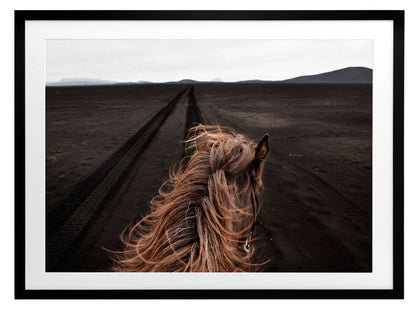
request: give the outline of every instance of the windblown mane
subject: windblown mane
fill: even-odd
[[[253,247],[247,253],[243,247],[255,219],[256,209],[253,199],[258,195],[262,186],[262,163],[268,151],[259,151],[259,147],[244,136],[227,127],[200,125],[191,129],[189,138],[186,142],[186,151],[189,156],[183,158],[176,171],[171,171],[169,179],[160,187],[159,195],[151,200],[151,213],[122,234],[122,240],[125,250],[114,253],[114,270],[131,272],[148,271],[191,272],[221,272],[250,271],[255,269],[256,265],[250,263]]]

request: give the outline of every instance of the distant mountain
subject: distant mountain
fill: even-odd
[[[47,83],[45,84],[48,86],[80,86],[105,85],[118,84],[118,82],[111,81],[107,80],[97,79],[84,78],[76,79],[72,79],[64,78],[57,82]]]
[[[284,83],[295,83],[310,84],[308,83],[317,84],[355,84],[371,84],[373,76],[373,70],[365,67],[350,67],[341,69],[329,72],[313,75],[306,76],[302,76],[282,81],[280,82]]]
[[[188,84],[196,83],[200,82],[195,80],[189,79],[183,79],[174,83],[184,84]]]
[[[237,81],[237,83],[245,83],[250,84],[267,83],[280,83],[280,81],[271,81],[255,79],[256,80],[251,80]]]
[[[214,79],[210,82],[219,83],[223,83],[224,81],[223,80],[219,78],[216,78]]]
[[[307,75],[280,81],[266,80],[252,80],[238,81],[237,83],[255,84],[268,83],[312,84],[371,84],[373,77],[373,70],[365,67],[350,67],[319,74],[311,75]],[[154,84],[155,82],[146,81],[128,82],[119,82],[97,79],[62,79],[61,81],[52,83],[47,83],[46,86],[77,86],[108,85]],[[198,84],[221,83],[225,83],[221,79],[217,78],[211,81],[199,81],[191,79],[183,79],[179,81],[162,82],[158,84]]]

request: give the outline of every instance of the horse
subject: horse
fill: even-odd
[[[268,136],[266,133],[257,144],[228,127],[203,125],[199,124],[189,130],[189,134],[185,142],[185,154],[178,166],[170,171],[168,180],[159,188],[159,195],[150,201],[151,212],[141,220],[124,231],[120,237],[125,249],[114,253],[113,262],[113,270],[117,272],[242,272],[257,271],[260,264],[250,263],[254,250],[252,244],[254,227],[259,210],[258,197],[263,187],[262,176],[265,159],[269,151]]]

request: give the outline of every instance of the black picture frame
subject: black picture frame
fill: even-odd
[[[404,121],[404,11],[15,11],[15,299],[22,299],[185,299],[226,299],[390,299],[403,299],[404,293]],[[25,269],[25,190],[26,186],[25,173],[25,119],[28,117],[25,112],[25,21],[48,20],[52,21],[69,20],[81,21],[86,20],[115,20],[119,21],[142,20],[219,20],[227,21],[238,20],[304,20],[308,21],[331,20],[392,20],[394,26],[393,59],[394,64],[393,77],[393,165],[393,285],[393,289],[321,289],[317,290],[303,289],[243,289],[230,290],[226,289],[204,290],[193,289],[185,290],[61,290],[54,289],[42,290],[26,290],[25,283],[26,274]]]

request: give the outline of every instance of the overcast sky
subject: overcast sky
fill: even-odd
[[[280,80],[300,76],[320,73],[352,66],[361,66],[372,68],[373,48],[371,40],[46,40],[46,82],[54,82],[64,79],[102,79],[123,82],[150,81],[154,82],[177,81],[183,79],[192,79],[202,81],[220,80],[225,81],[235,81],[256,79],[267,80]]]

